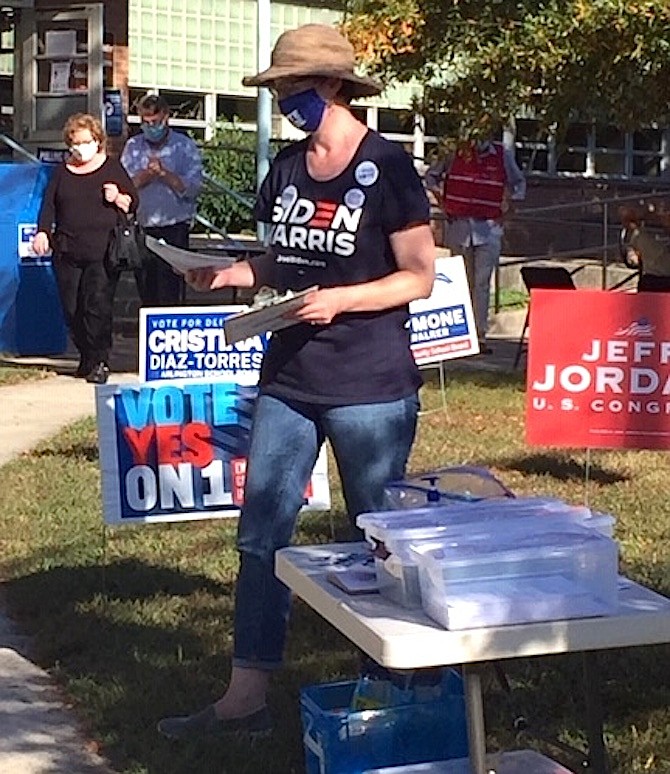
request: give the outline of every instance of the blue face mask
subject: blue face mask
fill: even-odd
[[[327,103],[314,88],[307,90],[279,100],[278,104],[281,112],[295,127],[307,132],[312,132],[317,130],[321,122]]]
[[[150,124],[142,121],[141,125],[141,129],[146,139],[152,143],[160,143],[166,136],[168,129],[167,125],[163,123],[155,124]]]

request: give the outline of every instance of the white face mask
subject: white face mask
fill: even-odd
[[[71,150],[77,159],[84,163],[91,161],[98,151],[98,142],[92,139],[90,142],[80,143],[71,146]]]

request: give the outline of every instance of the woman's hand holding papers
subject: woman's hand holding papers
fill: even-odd
[[[210,266],[205,268],[197,269],[191,269],[186,271],[184,277],[189,286],[200,292],[204,292],[210,289],[215,273],[214,269]]]
[[[185,275],[186,282],[196,290],[202,292],[227,287],[240,287],[251,288],[256,284],[254,272],[249,262],[245,260],[225,268],[220,269],[210,267],[188,270]]]
[[[291,316],[302,322],[306,322],[312,325],[328,325],[336,315],[345,310],[343,288],[328,288],[315,290],[306,296],[304,305],[293,312]]]

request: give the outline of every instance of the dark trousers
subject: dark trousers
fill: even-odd
[[[172,270],[170,265],[148,250],[142,268],[134,273],[142,306],[170,306],[183,304],[185,289],[183,278]],[[179,248],[188,249],[190,224],[185,222],[159,227],[148,227],[144,229],[147,234],[157,239],[162,239],[167,243]]]
[[[83,360],[92,366],[99,362],[108,362],[112,344],[113,300],[119,275],[109,276],[102,261],[86,262],[78,261],[68,255],[62,255],[55,258],[54,267],[61,303],[67,325],[74,343]]]

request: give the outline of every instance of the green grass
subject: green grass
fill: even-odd
[[[222,692],[228,674],[231,645],[233,588],[236,566],[233,521],[214,521],[108,530],[103,543],[95,425],[91,419],[73,426],[51,442],[3,468],[0,495],[0,565],[9,606],[23,628],[34,635],[35,659],[54,674],[79,712],[90,738],[99,743],[117,771],[127,774],[287,774],[304,771],[298,699],[300,686],[354,675],[357,655],[348,641],[302,603],[295,602],[285,667],[274,682],[270,702],[279,726],[271,739],[251,747],[242,739],[181,746],[163,741],[154,730],[156,720],[165,714],[197,709]],[[438,409],[422,416],[410,467],[415,472],[443,465],[469,463],[488,467],[516,493],[550,494],[616,514],[623,568],[632,577],[670,595],[670,503],[667,496],[667,454],[649,452],[593,452],[590,459],[590,481],[585,484],[585,454],[529,448],[524,443],[523,386],[517,378],[491,374],[450,372],[446,414],[434,384],[424,388],[424,408]],[[670,653],[667,646],[606,652],[600,657],[607,738],[616,774],[670,773]],[[488,692],[486,706],[490,748],[518,747],[511,721],[522,713],[541,734],[580,746],[584,739],[584,709],[579,689],[580,661],[576,655],[507,662],[505,666],[514,689],[510,697],[494,685]],[[331,540],[328,515],[304,515],[297,538],[302,544]],[[333,477],[335,529],[345,525],[340,495]]]
[[[47,370],[43,368],[11,366],[0,366],[0,386],[18,384],[22,382],[38,380],[47,378],[51,375]]]
[[[499,292],[499,298],[498,300],[499,308],[503,310],[520,309],[527,307],[529,302],[529,295],[526,291],[509,288],[501,288]],[[494,297],[492,294],[492,305],[495,301]]]

